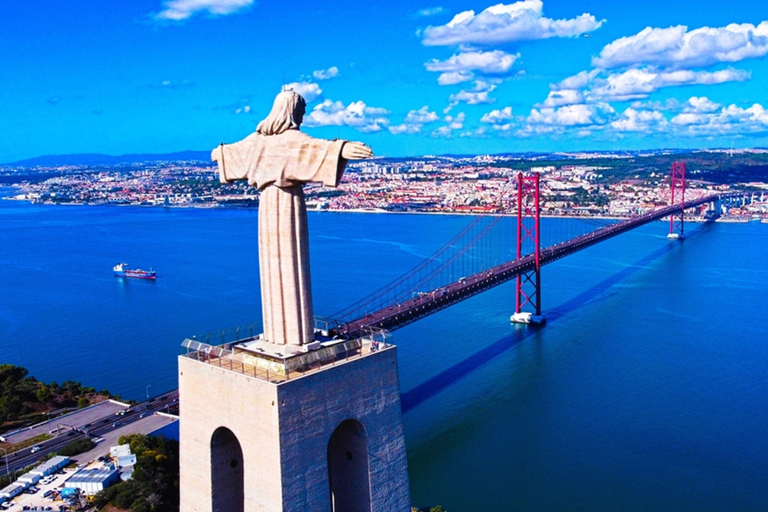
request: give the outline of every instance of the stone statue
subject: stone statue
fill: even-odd
[[[305,100],[295,91],[282,91],[276,98],[270,114],[258,126],[255,132],[239,142],[221,145],[212,151],[212,159],[218,162],[220,181],[225,184],[237,180],[246,180],[261,191],[258,218],[258,240],[262,306],[265,341],[277,344],[304,345],[314,341],[314,323],[312,303],[306,206],[302,186],[308,182],[319,182],[334,188],[339,184],[348,160],[364,159],[373,156],[371,149],[362,143],[339,140],[326,140],[313,138],[299,131],[306,108]]]

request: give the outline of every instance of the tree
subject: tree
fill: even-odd
[[[51,395],[51,389],[47,386],[43,385],[37,390],[36,395],[37,399],[42,403],[46,403],[50,399]]]
[[[132,434],[119,437],[118,444],[129,444],[132,452],[138,457],[131,480],[117,484],[98,494],[95,503],[99,507],[110,502],[120,508],[128,509],[134,512],[154,512],[177,511],[179,507],[179,478],[178,443],[164,438],[152,437],[139,434]]]
[[[5,421],[15,418],[23,409],[23,404],[18,396],[6,395],[0,398],[0,420]]]
[[[94,447],[95,443],[90,439],[79,439],[68,444],[63,447],[57,451],[58,455],[69,456],[73,456],[82,453],[86,452]]]
[[[28,375],[28,370],[22,367],[18,367],[11,364],[0,364],[0,381],[3,382],[2,387],[5,392],[7,387],[11,387],[20,381]]]
[[[66,392],[70,393],[73,397],[80,395],[81,391],[82,383],[75,381],[68,380],[63,382],[61,386]]]

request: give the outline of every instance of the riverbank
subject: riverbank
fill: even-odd
[[[258,210],[258,207],[248,206],[236,206],[213,203],[175,204],[171,205],[149,204],[88,203],[84,202],[37,203],[27,198],[9,197],[0,194],[0,199],[25,202],[29,204],[52,206],[124,207],[147,208],[181,209],[222,210]],[[425,211],[421,210],[393,211],[377,208],[356,208],[342,209],[308,208],[308,212],[329,213],[389,214],[465,216],[471,217],[484,216],[496,217],[517,215],[515,212],[506,213],[488,212],[444,211]],[[609,221],[620,221],[632,218],[631,216],[620,216],[599,214],[583,215],[562,215],[542,214],[540,218],[565,219],[595,219]],[[718,218],[715,222],[737,222],[737,223],[763,220],[768,223],[768,212],[765,216],[755,219],[753,215],[729,217],[725,215]],[[708,220],[699,217],[693,218],[686,217],[686,222],[708,222]]]

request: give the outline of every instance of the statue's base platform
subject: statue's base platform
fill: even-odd
[[[362,346],[362,339],[343,340],[331,339],[323,341],[316,341],[308,345],[278,345],[257,337],[231,346],[231,350],[236,354],[241,354],[243,363],[272,372],[285,375],[295,371],[302,372],[328,364],[344,358],[350,353],[359,351]]]
[[[306,345],[279,345],[266,341],[262,335],[252,336],[217,345],[197,341],[195,337],[185,339],[182,344],[188,351],[183,356],[246,375],[275,383],[283,382],[348,360],[363,357],[395,347],[389,343],[389,334],[383,330],[359,338],[351,339],[330,338],[321,331],[316,331],[316,341]]]

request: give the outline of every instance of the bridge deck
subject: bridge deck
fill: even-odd
[[[360,318],[344,323],[331,330],[331,334],[352,338],[361,336],[371,329],[382,329],[393,330],[411,323],[463,300],[506,282],[522,274],[535,270],[536,266],[535,258],[533,254],[501,264],[479,273],[462,278],[458,281],[431,291],[421,293],[417,296],[395,305],[389,306]],[[652,211],[622,222],[607,226],[565,242],[541,249],[540,263],[542,266],[635,228],[679,211],[682,205],[678,204]],[[722,196],[718,194],[685,202],[684,209],[691,208],[713,201]]]

